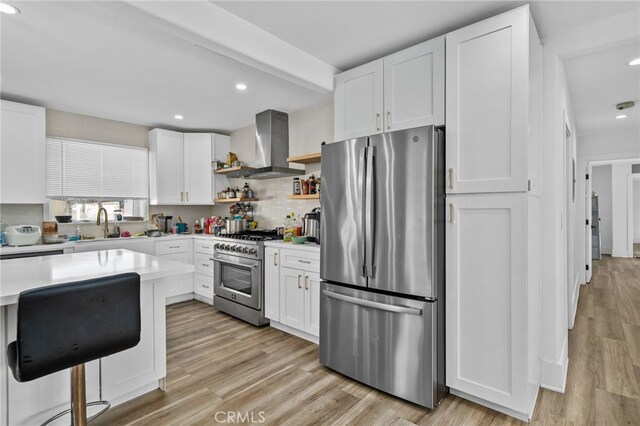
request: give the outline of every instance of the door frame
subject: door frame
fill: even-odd
[[[575,139],[567,112],[563,110],[563,197],[564,201],[563,205],[564,217],[564,272],[565,286],[567,294],[567,304],[568,328],[572,329],[574,324],[575,314],[574,298],[577,303],[577,297],[574,293],[579,290],[579,282],[574,289],[574,284],[576,281],[575,267],[572,267],[575,262],[574,231],[574,221],[577,181],[576,171]]]
[[[640,173],[630,173],[628,176],[628,180],[627,209],[628,210],[627,217],[628,221],[627,234],[628,242],[627,247],[628,256],[632,258],[634,257],[633,243],[634,229],[633,223],[634,203],[634,181],[640,181]]]

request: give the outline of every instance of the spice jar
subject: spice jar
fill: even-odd
[[[300,195],[301,193],[301,185],[300,180],[298,177],[294,177],[293,180],[293,195]]]
[[[309,178],[308,182],[309,188],[309,194],[316,194],[316,183],[315,176],[312,174]]]
[[[309,184],[308,180],[304,179],[301,180],[302,195],[308,195],[309,193]]]
[[[234,189],[228,188],[227,194],[227,198],[229,199],[236,198],[236,194]]]

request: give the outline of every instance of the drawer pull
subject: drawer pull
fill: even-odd
[[[308,260],[298,259],[298,262],[308,264],[312,263]]]
[[[209,287],[211,286],[207,285],[202,284],[202,287],[207,288],[211,288]]]
[[[207,249],[208,250],[212,248],[209,246],[201,246],[202,249]]]
[[[209,267],[211,265],[202,263],[201,265],[205,267]]]
[[[169,246],[170,249],[178,248],[182,247],[178,245],[179,246]]]

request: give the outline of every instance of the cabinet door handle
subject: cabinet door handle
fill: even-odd
[[[387,129],[391,129],[391,115],[390,111],[387,111],[387,116],[386,114],[387,122]]]
[[[202,287],[206,288],[210,288],[210,286],[208,285],[204,285],[203,283]]]
[[[184,200],[184,192],[180,192],[181,196],[180,194],[181,202],[185,201]]]
[[[202,249],[205,249],[208,250],[212,248],[209,246],[201,246]]]
[[[454,184],[453,177],[454,172],[453,168],[449,168],[448,172],[449,174],[449,188],[452,189],[454,188]]]
[[[311,262],[307,260],[299,259],[298,258],[298,262],[308,264],[312,263]]]
[[[189,194],[190,193],[186,192],[186,202],[190,201],[189,200]]]
[[[376,128],[378,132],[380,129],[380,114],[378,113],[376,113]]]
[[[202,263],[201,265],[205,267],[209,267],[211,265]]]
[[[170,249],[179,248],[181,247],[179,246],[169,246]]]
[[[298,276],[298,288],[300,289],[302,288],[301,283],[301,277],[303,276],[299,275]]]
[[[455,204],[451,203],[449,205],[450,215],[449,213],[450,219],[450,223],[453,224],[454,222],[454,205]]]
[[[274,266],[278,266],[277,259],[278,253],[276,253],[278,252],[274,253],[274,257],[273,264]]]
[[[305,290],[309,290],[309,277],[307,276],[305,276]]]

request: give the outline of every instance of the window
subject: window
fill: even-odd
[[[109,221],[113,222],[117,221],[143,221],[148,219],[149,215],[149,205],[147,200],[143,200],[126,199],[124,200],[104,200],[100,201],[80,200],[50,200],[49,205],[49,215],[52,220],[58,215],[72,215],[72,222],[95,222],[100,207],[104,207],[107,212]]]
[[[49,217],[53,218],[57,215],[72,215],[73,222],[86,222],[95,221],[100,207],[104,207],[109,215],[109,220],[114,220],[120,216],[122,220],[148,220],[148,149],[86,141],[48,137],[46,143],[46,163],[47,197],[51,200],[49,204]]]

